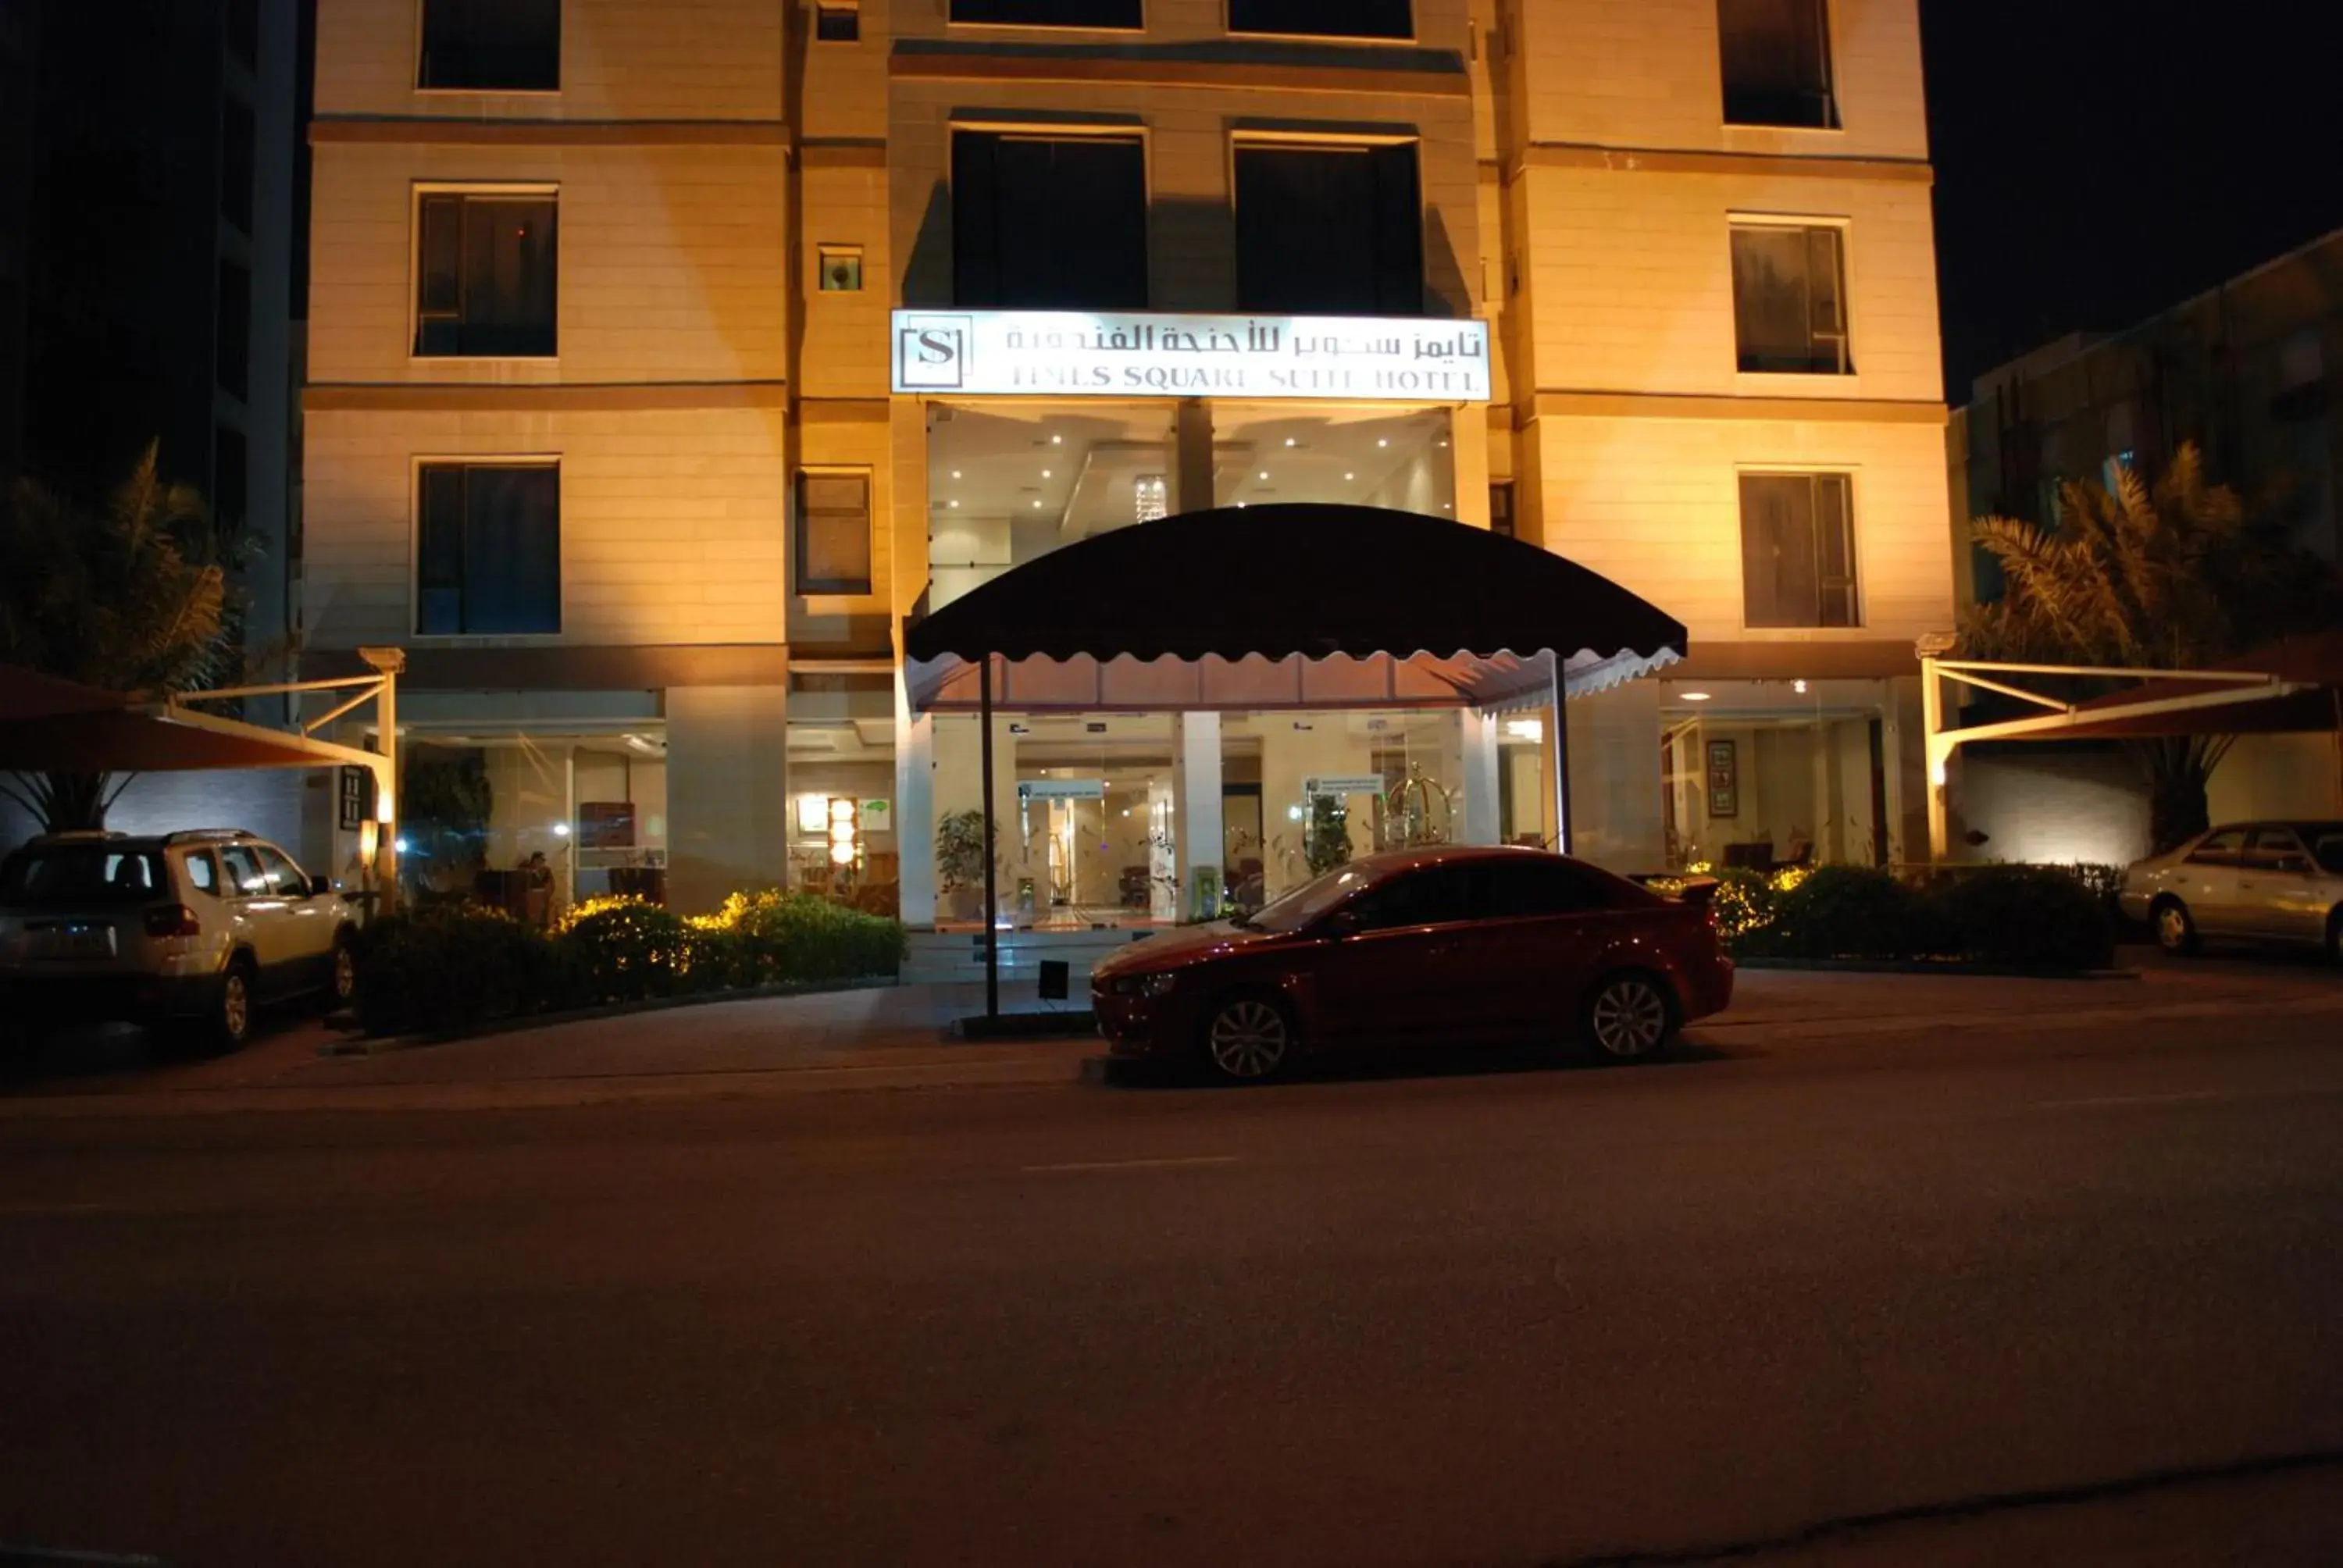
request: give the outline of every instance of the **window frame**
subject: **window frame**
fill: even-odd
[[[793,597],[810,598],[869,598],[877,592],[877,545],[879,512],[874,467],[865,465],[809,463],[798,466],[793,473],[789,503],[789,591]],[[853,579],[831,578],[813,579],[804,574],[810,509],[807,504],[807,479],[856,478],[863,483],[866,574],[857,588]]]
[[[1066,123],[1024,120],[1009,117],[953,117],[945,126],[945,175],[951,216],[950,239],[952,260],[952,309],[1029,309],[1050,308],[1142,312],[1157,309],[1153,185],[1155,150],[1152,126],[1136,121],[1084,120]],[[961,280],[958,265],[960,191],[957,173],[957,138],[963,134],[1066,141],[1092,140],[1137,143],[1141,171],[1141,258],[1145,300],[1135,307],[1011,307],[960,304]]]
[[[1239,28],[1234,15],[1241,0],[1221,0],[1222,32],[1231,38],[1327,43],[1393,47],[1415,45],[1422,40],[1422,0],[1403,0],[1408,8],[1408,31],[1403,35],[1342,33],[1301,33]]]
[[[416,455],[410,461],[410,487],[407,624],[413,639],[434,642],[548,640],[559,638],[567,628],[566,555],[562,546],[564,504],[563,459],[559,454],[536,453],[441,453]],[[555,625],[551,630],[521,632],[458,631],[427,632],[420,629],[423,617],[421,569],[424,537],[425,469],[438,467],[496,468],[542,467],[555,472],[556,606]]]
[[[407,352],[409,362],[421,364],[488,362],[556,365],[559,362],[561,339],[561,188],[558,182],[455,182],[440,180],[417,180],[410,185],[409,220],[409,272],[406,295]],[[427,197],[444,196],[468,197],[550,200],[554,207],[555,229],[553,246],[553,349],[546,354],[492,354],[428,353],[420,351],[423,321],[422,295],[424,266],[423,203]]]
[[[810,43],[820,44],[860,43],[860,0],[814,0],[809,8],[812,13]],[[822,30],[824,23],[835,16],[848,19],[850,30],[842,35],[826,35]]]
[[[2184,858],[2183,864],[2235,869],[2241,869],[2245,846],[2253,825],[2224,825],[2212,829]],[[2235,839],[2234,846],[2225,849],[2214,848],[2214,841],[2226,836]]]
[[[1361,312],[1333,311],[1317,313],[1406,318],[1428,316],[1433,209],[1425,190],[1423,136],[1414,132],[1273,130],[1240,128],[1231,132],[1227,139],[1225,174],[1236,300],[1244,299],[1242,225],[1238,162],[1246,151],[1291,152],[1359,152],[1368,156],[1403,146],[1413,149],[1416,245],[1416,290],[1414,308],[1398,311],[1380,302],[1372,309]],[[1307,314],[1279,309],[1258,311],[1239,303],[1240,314]]]
[[[947,29],[966,29],[988,32],[1111,33],[1127,36],[1147,33],[1151,19],[1149,13],[1150,0],[1136,0],[1140,13],[1138,23],[1131,25],[970,21],[953,16],[953,0],[943,0],[944,18]]]
[[[1861,467],[1852,463],[1835,465],[1827,463],[1775,464],[1745,463],[1735,468],[1736,533],[1741,579],[1740,613],[1742,632],[1760,638],[1775,635],[1805,639],[1817,634],[1855,634],[1866,629],[1865,578],[1857,519],[1861,512]],[[1747,478],[1838,478],[1845,481],[1846,493],[1846,553],[1849,578],[1847,588],[1850,620],[1842,627],[1818,621],[1810,625],[1756,625],[1749,620],[1747,566],[1747,515],[1742,485]],[[1824,588],[1817,574],[1817,593]]]
[[[568,0],[556,0],[556,29],[553,87],[516,87],[439,86],[424,85],[423,74],[427,21],[426,12],[432,0],[417,0],[413,11],[413,34],[408,80],[410,91],[419,95],[442,96],[558,97],[566,88],[564,66],[568,30]]]
[[[865,291],[867,284],[865,270],[866,247],[860,244],[844,244],[817,243],[815,249],[815,293],[859,294]],[[854,270],[854,282],[851,287],[832,288],[829,285],[829,270],[832,261],[851,260]]]
[[[1750,385],[1813,385],[1818,381],[1851,387],[1857,385],[1863,357],[1857,352],[1853,307],[1855,272],[1851,216],[1734,211],[1727,214],[1727,281],[1731,309],[1733,369],[1735,376]],[[1763,230],[1810,233],[1828,229],[1836,235],[1842,370],[1795,369],[1754,369],[1744,367],[1735,238],[1742,232]],[[1810,361],[1814,357],[1811,310],[1807,328]]]
[[[1839,5],[1833,0],[1814,0],[1822,11],[1821,41],[1825,55],[1825,91],[1828,102],[1828,124],[1805,125],[1734,118],[1731,112],[1732,88],[1725,69],[1725,31],[1721,3],[1717,14],[1720,125],[1728,131],[1747,130],[1834,135],[1845,135],[1845,118],[1841,99],[1840,39],[1838,35]]]

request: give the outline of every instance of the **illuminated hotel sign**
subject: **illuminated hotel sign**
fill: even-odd
[[[1483,321],[1422,318],[900,310],[893,312],[892,385],[896,393],[994,396],[1184,397],[1426,402],[1486,402],[1492,397],[1488,328]]]

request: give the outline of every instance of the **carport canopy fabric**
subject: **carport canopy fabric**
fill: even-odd
[[[350,762],[357,756],[347,749],[207,715],[176,714],[169,707],[12,667],[0,667],[0,771],[135,772],[317,766]]]
[[[1401,705],[1436,700],[1491,708],[1549,694],[1558,661],[1570,693],[1600,689],[1682,658],[1687,641],[1684,626],[1618,584],[1538,547],[1443,518],[1373,507],[1297,503],[1195,511],[1095,535],[1004,573],[909,627],[905,640],[913,704],[921,708],[974,706],[972,667],[989,657],[1010,660],[1002,697],[1018,707],[1021,679],[1040,706],[1176,708]],[[1016,666],[1039,659],[1072,672],[1021,671]]]

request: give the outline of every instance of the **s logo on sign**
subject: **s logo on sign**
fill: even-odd
[[[909,389],[958,389],[963,386],[970,323],[965,316],[905,316],[898,318],[896,350],[898,387]]]

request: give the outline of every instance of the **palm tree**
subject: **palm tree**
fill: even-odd
[[[1997,515],[1975,520],[1972,537],[1999,561],[2007,581],[2004,597],[1970,611],[1961,629],[1962,654],[1974,658],[2126,668],[2208,668],[2256,644],[2332,617],[2337,594],[2333,568],[2291,546],[2282,529],[2250,511],[2230,487],[2208,484],[2199,450],[2185,443],[2152,487],[2130,465],[2115,466],[2112,487],[2083,480],[2060,483],[2054,528]],[[2208,826],[2207,784],[2236,738],[2191,735],[2127,742],[2150,788],[2152,837],[2159,851],[2182,843]]]
[[[101,505],[89,506],[27,478],[15,482],[0,508],[0,664],[15,665],[107,690],[160,696],[214,684],[236,665],[239,615],[227,578],[228,553],[199,491],[160,477],[156,446],[150,444],[132,472]],[[0,791],[33,814],[47,831],[103,828],[106,811],[131,777],[85,772],[9,773]]]

